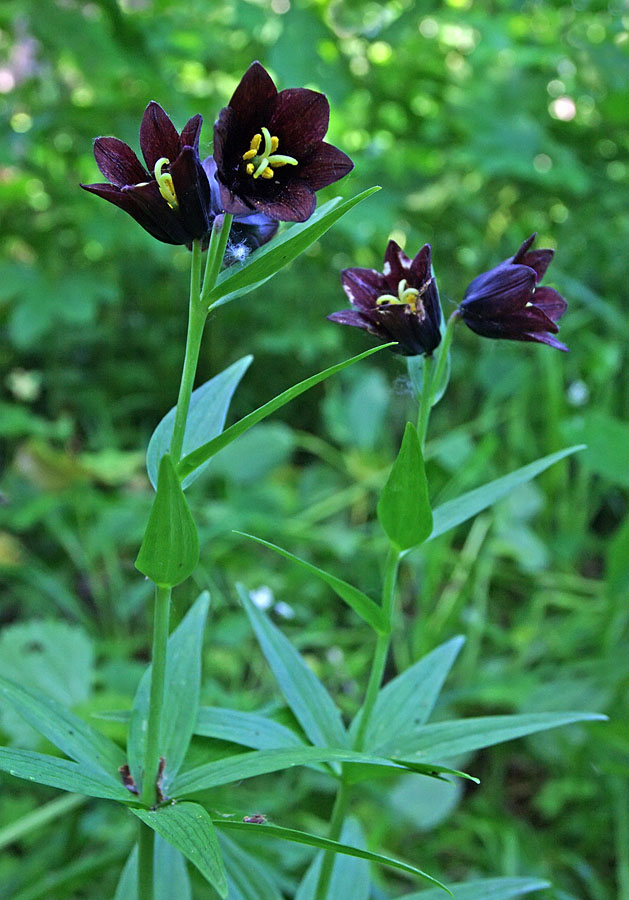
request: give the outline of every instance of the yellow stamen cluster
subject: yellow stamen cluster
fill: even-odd
[[[178,202],[172,177],[169,173],[162,172],[164,166],[171,164],[167,158],[163,157],[156,162],[154,169],[154,175],[160,191],[161,195],[172,209],[178,209]]]
[[[425,315],[425,310],[421,298],[432,282],[432,277],[419,289],[407,287],[407,283],[406,279],[402,279],[398,285],[398,297],[391,294],[383,294],[377,300],[377,305],[387,304],[407,306],[414,313],[423,318]]]
[[[261,132],[254,135],[251,141],[249,150],[244,153],[242,158],[246,163],[246,173],[256,179],[260,177],[271,180],[274,176],[273,169],[286,165],[297,165],[298,161],[291,156],[276,154],[279,144],[279,139],[275,136],[271,136],[268,128],[262,127]],[[264,138],[264,147],[260,150]]]

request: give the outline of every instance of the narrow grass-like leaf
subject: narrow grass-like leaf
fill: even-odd
[[[266,838],[278,838],[289,841],[349,855],[364,859],[406,872],[425,880],[449,893],[448,888],[436,879],[414,866],[403,861],[321,837],[312,834],[267,823],[258,825],[215,818],[214,823],[218,828],[232,831],[243,831],[255,828],[257,833]]]
[[[160,461],[157,490],[140,550],[135,563],[137,569],[158,585],[174,586],[185,580],[195,570],[199,557],[199,547],[197,531],[179,480],[169,454],[165,454]]]
[[[462,884],[449,885],[455,900],[511,900],[515,897],[550,887],[549,882],[536,878],[512,877],[473,880]],[[443,895],[439,890],[433,888],[405,895],[399,900],[441,900]]]
[[[433,521],[421,448],[416,429],[411,423],[407,423],[401,446],[379,500],[377,508],[378,518],[382,527],[393,546],[400,551],[404,551],[423,542],[432,533]]]
[[[61,751],[85,767],[105,773],[109,781],[114,785],[119,784],[118,769],[125,761],[123,752],[116,744],[51,698],[40,693],[30,692],[5,678],[0,678],[0,697],[11,705],[20,716]]]
[[[371,885],[368,861],[338,853],[335,858],[330,882],[326,897],[331,900],[369,900]],[[301,882],[295,896],[295,900],[316,900],[316,893],[323,856],[321,852],[316,856]],[[344,824],[340,837],[341,842],[358,847],[363,847],[366,842],[361,826],[355,818],[348,818]],[[444,896],[439,892],[440,897]]]
[[[322,580],[364,620],[379,634],[386,634],[390,632],[390,626],[387,622],[381,607],[361,591],[348,583],[303,560],[280,547],[248,533],[235,531],[235,533],[249,538],[276,552],[287,559],[298,564],[308,572]]]
[[[252,253],[245,264],[239,268],[229,268],[222,272],[218,279],[216,286],[209,295],[210,306],[222,305],[250,291],[264,283],[316,241],[337,221],[359,203],[380,189],[377,185],[339,204],[338,199],[330,201],[318,210],[304,223],[298,223],[289,227],[278,237]]]
[[[194,803],[184,802],[162,807],[156,810],[136,809],[131,810],[134,814],[194,864],[222,898],[226,898],[228,893],[226,873],[212,819],[204,808]]]
[[[198,735],[228,741],[257,749],[274,749],[306,746],[303,740],[293,731],[280,723],[259,714],[215,707],[200,707],[194,733]]]
[[[117,868],[123,855],[122,849],[118,846],[112,849],[99,852],[88,852],[62,864],[57,868],[47,868],[42,875],[21,890],[11,891],[10,897],[4,890],[0,896],[4,900],[47,900],[71,897],[77,885],[100,884],[100,879],[113,869]],[[39,868],[30,871],[42,872],[41,862]],[[28,870],[28,865],[26,861],[23,867]],[[5,886],[9,879],[4,882]]]
[[[184,857],[181,853],[156,833],[154,845],[154,900],[192,900],[191,886]],[[118,883],[114,900],[137,900],[138,874],[138,852],[136,844],[132,850],[125,864]]]
[[[371,348],[358,355],[326,369],[319,373],[306,379],[283,392],[228,428],[219,435],[184,457],[179,464],[177,470],[180,478],[186,480],[190,473],[202,465],[224,447],[258,423],[286,404],[329,377],[358,362],[388,347],[394,346],[395,342]]]
[[[391,757],[388,765],[347,762],[343,768],[344,779],[350,784],[355,784],[380,778],[392,777],[409,771],[439,780],[449,781],[445,775],[461,778],[479,784],[480,780],[476,777],[462,771],[437,764],[419,763],[413,760]]]
[[[380,747],[380,753],[387,751],[392,757],[422,760],[431,759],[445,759],[545,730],[578,722],[605,721],[607,717],[599,714],[583,712],[554,712],[480,717],[436,723],[424,726],[416,735],[395,737],[384,747]]]
[[[226,870],[229,889],[229,898],[237,900],[283,900],[283,896],[275,883],[269,878],[264,866],[252,854],[247,852],[235,841],[226,834],[220,833],[218,838]]]
[[[391,735],[410,735],[417,732],[430,716],[445,680],[465,639],[459,636],[454,638],[438,647],[391,681],[380,691],[373,712],[364,740],[364,747],[373,750],[377,747],[385,746],[389,743]],[[358,729],[361,717],[360,712],[350,727],[350,735],[354,736]]]
[[[430,540],[448,531],[471,518],[500,500],[517,487],[531,480],[555,463],[585,448],[585,445],[576,445],[541,458],[513,472],[466,493],[433,509],[433,528],[429,538]]]
[[[121,784],[112,780],[105,774],[91,768],[83,766],[71,761],[31,751],[0,747],[0,769],[15,777],[72,792],[100,798],[116,800],[124,803],[133,800],[132,796]]]
[[[286,700],[306,734],[315,746],[342,747],[347,745],[347,734],[342,723],[340,712],[323,685],[289,641],[264,613],[255,606],[242,586],[238,586],[239,594],[260,645]]]
[[[165,680],[164,702],[161,720],[160,753],[166,760],[162,786],[165,793],[180,767],[188,748],[197,720],[201,675],[201,651],[204,629],[210,600],[208,592],[203,592],[168,639]],[[128,762],[137,786],[141,785],[148,719],[150,684],[152,667],[148,666],[137,689],[131,714],[128,736]]]
[[[230,402],[236,388],[252,361],[253,356],[245,356],[192,392],[183,443],[182,455],[190,453],[222,432]],[[175,418],[176,406],[163,418],[153,433],[147,449],[147,469],[152,485],[156,488],[160,461],[169,450]],[[184,489],[203,473],[206,466],[201,466],[189,474],[182,484]]]

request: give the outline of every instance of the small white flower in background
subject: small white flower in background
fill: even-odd
[[[569,386],[567,390],[567,397],[569,404],[576,407],[583,406],[589,399],[589,390],[587,384],[582,380],[574,380]]]
[[[326,653],[326,656],[329,662],[334,666],[338,666],[342,664],[344,660],[344,655],[343,651],[340,647],[336,646],[331,646]]]
[[[255,606],[262,610],[266,610],[270,608],[274,601],[274,596],[270,586],[264,585],[256,589],[250,591],[249,594],[251,600]]]
[[[288,604],[282,601],[280,601],[275,605],[274,609],[275,613],[283,618],[287,619],[291,619],[295,617],[295,613],[292,607]]]

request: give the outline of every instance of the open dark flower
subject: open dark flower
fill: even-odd
[[[214,157],[216,161],[223,205],[227,212],[235,214],[257,211],[282,221],[306,221],[312,214],[317,203],[314,192],[344,177],[354,166],[346,154],[322,140],[328,129],[329,105],[324,94],[301,88],[278,91],[264,67],[256,60],[246,71],[227,106],[221,110],[214,129]]]
[[[538,286],[553,257],[553,249],[529,250],[537,234],[533,234],[522,245],[515,255],[494,268],[480,275],[471,282],[459,307],[460,318],[475,332],[486,337],[522,341],[540,342],[564,351],[569,349],[554,336],[559,330],[557,323],[567,308],[566,300],[552,288]]]
[[[202,117],[197,115],[190,119],[179,135],[170,119],[160,105],[151,100],[146,109],[140,126],[140,144],[146,165],[146,170],[132,149],[125,142],[113,137],[99,137],[94,142],[94,154],[98,167],[110,183],[100,183],[80,186],[111,202],[128,213],[155,238],[169,244],[190,244],[192,240],[202,238],[208,233],[211,223],[211,193],[208,178],[199,158],[198,147]]]
[[[431,355],[441,341],[441,311],[436,283],[431,271],[431,248],[427,243],[411,261],[394,240],[387,245],[382,273],[372,269],[354,268],[343,270],[341,278],[344,291],[354,308],[334,313],[327,317],[332,321],[361,328],[387,342],[398,341],[394,351],[404,356]]]

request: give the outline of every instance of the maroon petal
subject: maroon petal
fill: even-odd
[[[201,115],[197,114],[188,121],[182,130],[179,141],[179,146],[181,151],[186,146],[191,146],[194,150],[198,152],[199,146],[199,138],[203,120]]]
[[[307,220],[315,210],[316,204],[316,197],[314,191],[304,182],[296,180],[283,185],[279,193],[267,199],[263,199],[254,197],[248,198],[255,208],[272,218],[281,221],[289,221],[302,222]]]
[[[349,309],[333,313],[327,316],[328,320],[338,323],[357,327],[372,331],[374,327],[373,321],[359,310]]]
[[[173,240],[168,230],[163,228],[159,219],[142,205],[138,204],[137,199],[134,195],[135,189],[123,191],[111,184],[100,184],[79,185],[84,189],[99,196],[125,211],[150,234],[157,239],[166,243],[183,243],[183,241]]]
[[[394,240],[390,240],[385,251],[383,272],[389,287],[389,292],[397,295],[399,282],[403,280],[410,282],[412,261]],[[418,285],[413,284],[408,286],[418,287]]]
[[[254,61],[246,71],[229,102],[229,106],[239,118],[245,121],[249,121],[252,114],[265,108],[267,104],[277,96],[277,90],[271,77],[259,61]],[[258,128],[265,123],[259,122]]]
[[[416,255],[412,261],[411,266],[412,280],[409,281],[410,286],[418,288],[423,285],[432,277],[431,262],[431,245],[425,244]]]
[[[530,237],[525,240],[516,253],[509,261],[516,264],[521,264],[524,256],[535,241],[537,234],[535,231]]]
[[[310,146],[321,141],[327,132],[329,121],[329,104],[325,94],[302,88],[294,88],[281,91],[276,97],[268,127],[272,135],[276,135],[279,140],[279,153],[287,153],[300,158]]]
[[[151,220],[155,225],[168,235],[167,243],[180,244],[190,243],[192,235],[186,229],[178,213],[171,209],[160,193],[157,183],[153,181],[147,184],[129,188],[122,192],[129,196],[130,202],[147,220]]]
[[[521,264],[528,266],[536,271],[537,278],[537,283],[540,282],[552,260],[555,252],[551,249],[538,249],[540,250],[531,251],[525,254],[520,261]]]
[[[98,137],[94,143],[94,154],[97,165],[103,175],[113,184],[119,187],[140,183],[145,181],[149,178],[133,150],[125,142],[113,137]]]
[[[172,177],[178,204],[178,212],[189,235],[195,238],[201,238],[208,232],[209,228],[211,201],[211,192],[207,176],[202,166],[197,153],[191,146],[186,146],[170,167],[170,173]]]
[[[352,161],[347,155],[337,148],[324,142],[320,142],[306,160],[300,162],[294,173],[308,183],[313,190],[318,190],[341,179],[353,169],[354,165]]]
[[[569,348],[552,335],[550,333],[531,333],[526,335],[521,338],[523,340],[542,343],[565,352],[569,352]]]
[[[355,306],[364,311],[374,309],[377,305],[378,298],[383,294],[389,293],[387,282],[381,273],[373,269],[359,268],[350,268],[341,271],[341,280],[343,288],[350,302]]]
[[[540,287],[535,290],[533,297],[533,302],[534,306],[540,309],[554,322],[558,322],[565,312],[567,308],[567,302],[558,292],[551,288],[547,287]]]
[[[179,135],[169,117],[158,103],[151,101],[147,106],[143,116],[140,128],[140,145],[148,170],[153,173],[156,162],[164,156],[172,163],[176,158],[180,150]]]
[[[510,316],[524,307],[530,301],[535,285],[535,272],[528,266],[503,264],[475,278],[468,287],[460,307],[473,315],[491,318],[506,315]]]

